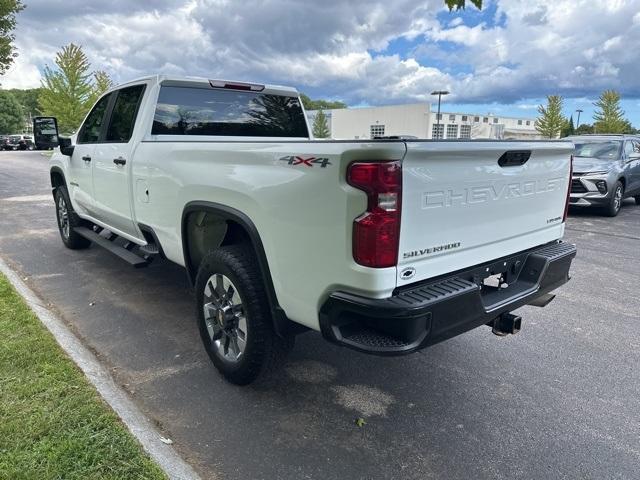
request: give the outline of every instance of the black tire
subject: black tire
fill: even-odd
[[[82,225],[83,221],[75,212],[70,201],[66,186],[60,186],[55,189],[54,196],[57,222],[60,235],[63,242],[67,248],[75,250],[88,248],[92,242],[78,234],[72,228]],[[66,221],[69,227],[65,229],[65,223],[61,203],[62,201],[66,209]]]
[[[219,248],[208,253],[201,262],[195,283],[198,324],[204,347],[216,368],[229,382],[239,385],[246,385],[257,379],[262,373],[273,370],[281,365],[294,344],[294,337],[282,338],[276,334],[273,328],[273,321],[262,276],[252,247],[248,244],[238,244]],[[246,327],[244,351],[233,360],[226,359],[221,351],[221,343],[227,340],[226,334],[218,333],[218,337],[212,336],[212,323],[222,330],[217,321],[220,309],[208,302],[209,307],[216,309],[216,313],[205,318],[205,302],[211,299],[206,296],[207,286],[212,278],[218,278],[222,275],[227,278],[236,289],[231,292],[237,291],[241,305],[242,317]]]
[[[636,195],[635,197],[634,195],[634,198],[636,205],[640,205],[640,195]]]
[[[617,216],[622,206],[622,202],[624,198],[624,186],[621,181],[617,181],[613,188],[613,193],[608,205],[604,210],[604,215],[609,217],[613,217]]]

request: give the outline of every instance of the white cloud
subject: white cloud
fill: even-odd
[[[40,72],[35,64],[23,60],[21,57],[18,61],[16,61],[4,76],[0,77],[0,84],[2,87],[7,89],[16,88],[20,89],[35,88],[40,86]]]
[[[508,102],[558,93],[568,96],[594,96],[603,88],[618,88],[625,96],[640,96],[640,70],[635,45],[640,44],[640,0],[496,0],[497,10],[493,18],[470,9],[465,13],[482,18],[472,26],[465,25],[462,17],[453,13],[440,23],[436,15],[444,10],[442,0],[397,0],[392,7],[380,0],[337,0],[285,2],[281,0],[164,0],[152,2],[117,0],[99,3],[80,0],[32,0],[20,16],[16,38],[21,54],[12,70],[1,80],[4,86],[37,86],[42,66],[52,63],[56,50],[71,41],[83,45],[95,68],[105,69],[119,81],[154,72],[188,74],[291,84],[355,104],[429,100],[429,92],[437,87],[451,90],[450,102]],[[411,50],[398,51],[396,44],[411,43]]]

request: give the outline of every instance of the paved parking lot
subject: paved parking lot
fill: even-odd
[[[515,337],[499,338],[483,327],[411,356],[398,358],[371,357],[330,345],[313,333],[301,336],[284,372],[245,389],[226,384],[208,361],[195,327],[193,299],[183,269],[159,260],[146,269],[134,270],[99,247],[80,252],[64,249],[58,235],[48,181],[47,159],[36,152],[0,152],[0,255],[20,273],[45,302],[51,304],[107,366],[145,412],[173,439],[179,452],[206,478],[251,479],[522,478],[638,478],[640,455],[640,210],[629,199],[615,220],[580,211],[570,217],[566,238],[579,246],[570,281],[547,308],[523,307],[523,331]],[[353,421],[360,416],[367,421],[360,429]]]

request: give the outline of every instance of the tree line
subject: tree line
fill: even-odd
[[[547,106],[539,105],[538,110],[539,116],[534,124],[536,129],[544,138],[555,138],[578,134],[592,134],[596,133],[609,134],[634,134],[640,132],[632,126],[629,120],[625,118],[625,113],[620,104],[621,98],[619,93],[614,90],[605,90],[594,104],[596,108],[593,118],[593,124],[584,123],[579,125],[574,125],[573,114],[568,118],[563,115],[563,105],[564,99],[558,95],[551,95],[547,97]]]

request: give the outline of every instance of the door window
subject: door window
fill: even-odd
[[[96,143],[99,141],[106,111],[112,94],[108,94],[100,99],[96,104],[87,117],[80,131],[77,143],[81,144],[92,143]]]
[[[631,155],[634,151],[634,146],[632,142],[631,141],[627,141],[626,143],[625,141],[625,154],[627,157]]]
[[[135,123],[137,113],[141,98],[146,85],[137,85],[131,87],[123,88],[117,92],[117,96],[111,116],[109,126],[107,130],[106,142],[123,143],[127,143],[130,139],[132,135]]]

